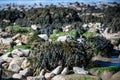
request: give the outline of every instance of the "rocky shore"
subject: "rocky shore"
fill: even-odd
[[[85,19],[82,14],[83,14],[81,9],[81,11],[74,9],[63,7],[57,7],[52,5],[45,8],[34,8],[24,12],[22,10],[21,13],[16,16],[12,15],[12,19],[8,18],[10,19],[9,27],[7,23],[6,26],[1,28],[0,31],[0,80],[118,80],[120,79],[119,74],[120,76],[120,33],[118,23],[120,22],[118,18],[114,17],[115,20],[111,21],[107,24],[104,22],[104,18],[102,18],[94,16],[94,18],[96,17],[96,21],[95,21],[90,14],[88,18],[86,14]],[[109,21],[107,17],[109,15],[105,15],[105,21]],[[33,14],[36,10],[36,14],[32,16],[32,12]],[[86,10],[92,9],[88,7]],[[0,15],[2,15],[2,11],[1,10]],[[27,21],[24,23],[25,19]],[[27,25],[29,27],[24,27]],[[13,20],[14,19],[13,23],[11,20]],[[3,22],[5,22],[6,23],[4,19]],[[2,17],[0,20],[3,19]],[[0,25],[2,25],[1,22]],[[88,6],[84,7],[85,8]],[[18,12],[19,14],[19,9]],[[39,12],[40,9],[40,14]],[[59,11],[57,12],[54,11]]]

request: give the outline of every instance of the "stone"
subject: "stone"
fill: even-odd
[[[20,74],[24,76],[30,76],[32,73],[30,68],[26,68],[26,69],[19,71],[19,75]]]
[[[74,40],[74,37],[70,36],[71,35],[67,35],[65,36],[61,36],[57,38],[57,41],[69,41]]]
[[[38,36],[46,41],[48,40],[48,38],[47,34],[42,34],[38,35]]]
[[[68,67],[65,67],[61,73],[63,75],[69,74],[68,73],[69,71]]]
[[[51,73],[53,73],[57,75],[57,74],[61,73],[62,69],[62,66],[58,66],[58,67],[54,69]]]
[[[56,75],[53,73],[45,73],[45,78],[49,80],[50,79],[54,77]]]
[[[22,56],[27,57],[28,57],[30,52],[30,50],[26,49],[27,50],[23,49],[18,48],[20,49],[15,49],[11,52],[14,58],[15,57],[24,57]]]
[[[71,30],[72,29],[72,25],[65,25],[67,26],[63,27],[63,31],[66,32]]]
[[[84,70],[83,68],[77,67],[73,67],[73,70],[75,74],[84,74],[84,75],[88,74],[88,71]]]
[[[112,73],[108,71],[104,71],[101,75],[101,79],[104,80],[109,80],[113,74],[114,73]]]
[[[45,71],[46,73],[45,69],[42,69],[40,73],[39,72],[39,76],[41,76],[45,75]]]
[[[8,68],[8,70],[14,71],[15,72],[19,72],[21,68],[20,67],[19,65],[14,63],[15,64],[11,63],[10,64]]]
[[[113,74],[113,76],[108,80],[120,80],[120,71],[116,72],[118,73]]]
[[[17,74],[17,73],[13,75],[12,78],[14,78],[22,80],[23,76],[21,74]]]
[[[22,43],[27,44],[28,44],[28,36],[24,35],[21,35],[21,39]]]
[[[13,40],[11,39],[13,38],[0,38],[0,43],[8,45],[10,45]]]
[[[11,40],[15,40],[21,36],[21,34],[19,33],[17,34],[11,38],[13,39]]]
[[[13,58],[12,59],[12,54],[9,52],[1,56],[1,59],[5,60],[3,61],[11,62]]]
[[[20,67],[25,58],[13,58],[9,65],[8,70],[10,70],[16,72],[20,71],[21,67]]]
[[[23,57],[24,54],[23,53],[21,50],[22,49],[15,49],[11,52],[13,57]]]
[[[28,75],[27,80],[47,80],[45,78],[41,76],[37,76],[33,77],[34,76],[29,76]]]
[[[31,28],[34,30],[38,30],[36,29],[40,28],[40,26],[33,24],[35,25],[31,25]]]
[[[100,78],[95,76],[85,75],[73,74],[69,74],[71,75],[57,75],[50,80],[102,80]]]
[[[30,62],[25,58],[26,59],[22,62],[21,67],[23,69],[28,68],[26,67],[30,67]]]

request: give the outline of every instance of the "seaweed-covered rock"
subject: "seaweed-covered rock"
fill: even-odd
[[[79,44],[76,42],[70,42],[64,41],[66,42],[44,42],[42,45],[38,43],[35,45],[32,51],[32,53],[30,59],[32,66],[32,67],[35,71],[35,74],[38,74],[42,68],[45,68],[49,70],[53,70],[56,67],[60,65],[63,66],[71,67],[72,68],[74,66],[85,66],[90,62],[88,61],[92,58],[90,56],[93,54],[90,52],[86,52],[85,50],[85,46],[84,48],[81,44]],[[89,49],[87,50],[89,51]],[[86,57],[87,56],[89,57]]]
[[[112,54],[113,46],[110,41],[104,38],[104,37],[97,36],[92,38],[91,38],[88,40],[91,45],[91,47],[95,50],[93,50],[96,55],[98,55],[98,54],[102,56],[110,56]]]

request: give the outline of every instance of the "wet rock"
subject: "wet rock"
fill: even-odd
[[[68,67],[65,67],[61,73],[62,75],[66,75],[69,71]]]
[[[20,71],[19,74],[20,74],[24,76],[30,76],[32,73],[30,68],[26,68],[26,69]]]
[[[73,67],[73,70],[75,74],[88,74],[88,71],[84,70],[83,68],[77,67]]]
[[[13,75],[12,78],[16,78],[22,80],[23,76],[21,74],[17,74],[17,73]]]
[[[48,40],[48,38],[47,34],[42,34],[38,35],[38,36],[46,41]]]

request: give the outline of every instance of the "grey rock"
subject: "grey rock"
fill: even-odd
[[[30,50],[26,49],[28,50],[22,49],[18,48],[20,49],[16,49],[12,51],[12,56],[15,57],[24,57],[22,56],[27,57],[28,57],[30,52]]]
[[[32,73],[30,68],[26,68],[26,69],[20,71],[19,74],[20,74],[24,76],[30,76]]]
[[[11,63],[10,64],[8,68],[8,70],[14,71],[15,72],[19,72],[20,68],[21,69],[19,65],[14,63],[15,64]]]
[[[73,70],[75,74],[88,74],[88,71],[84,70],[83,68],[77,67],[73,67]]]
[[[5,44],[10,45],[13,40],[11,39],[13,38],[0,38],[0,43],[1,43]]]

